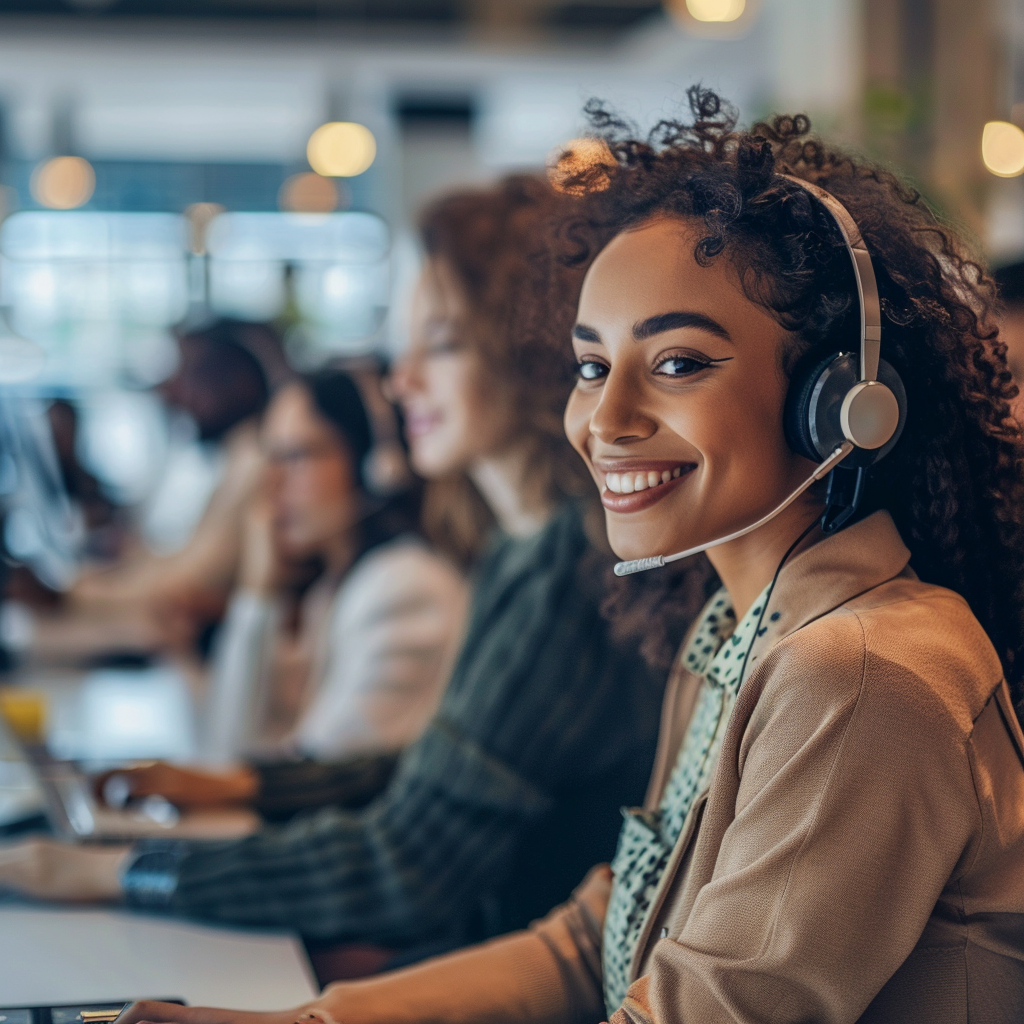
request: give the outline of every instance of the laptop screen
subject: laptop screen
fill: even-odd
[[[2,715],[0,715],[0,830],[40,816],[45,810],[44,796],[35,774],[25,758],[23,752]],[[12,1019],[5,1024],[17,1024]]]

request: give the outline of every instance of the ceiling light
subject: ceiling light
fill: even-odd
[[[722,23],[735,21],[741,17],[746,7],[746,0],[685,0],[688,12],[697,21]]]
[[[1024,173],[1024,131],[1016,125],[1005,121],[991,121],[984,126],[981,147],[983,160],[986,167],[993,174],[1002,177],[1014,177]]]
[[[53,209],[67,210],[82,206],[91,198],[95,189],[95,173],[90,163],[81,157],[59,156],[39,164],[32,173],[30,188],[33,196],[41,205]]]
[[[314,172],[325,177],[351,177],[361,174],[371,166],[376,154],[376,144],[373,134],[363,125],[352,122],[331,122],[321,126],[313,132],[307,145],[307,158]]]
[[[330,213],[339,206],[339,189],[331,179],[316,173],[308,172],[294,175],[286,179],[279,192],[278,202],[281,209],[289,212],[302,213]]]
[[[615,167],[617,162],[606,141],[599,137],[582,137],[570,140],[555,149],[547,160],[547,172],[549,180],[556,190],[573,195],[581,195],[595,191],[603,191],[609,187],[611,180],[606,168]]]
[[[219,204],[207,202],[198,202],[188,205],[184,211],[184,215],[188,224],[190,249],[194,255],[200,256],[206,254],[206,239],[210,226],[214,219],[225,212],[225,208]]]

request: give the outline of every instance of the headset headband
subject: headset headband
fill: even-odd
[[[856,222],[839,200],[818,185],[788,174],[779,176],[798,185],[820,201],[833,218],[840,230],[850,256],[857,287],[860,310],[860,381],[873,381],[877,379],[880,354],[881,326],[880,302],[876,279],[871,258]]]

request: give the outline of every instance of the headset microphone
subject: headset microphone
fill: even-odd
[[[811,486],[816,482],[822,479],[853,451],[854,445],[847,440],[818,466],[810,476],[779,505],[759,520],[739,530],[701,545],[667,556],[655,556],[629,561],[618,562],[614,567],[615,575],[623,576],[661,566],[705,551],[712,547],[732,541],[755,531],[769,522],[787,508]]]
[[[813,473],[777,507],[757,521],[737,531],[684,551],[666,556],[661,555],[616,563],[614,570],[618,577],[659,567],[753,533],[781,513],[818,480],[830,477],[821,526],[827,534],[843,526],[857,510],[867,468],[883,458],[897,442],[906,420],[906,392],[896,370],[880,358],[881,328],[880,299],[871,258],[854,219],[838,200],[819,186],[788,175],[779,175],[813,195],[825,208],[839,229],[851,261],[859,303],[859,353],[833,352],[824,359],[797,369],[789,385],[783,417],[787,441],[796,453],[819,463]]]

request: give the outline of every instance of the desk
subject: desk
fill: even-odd
[[[51,908],[0,901],[0,1005],[25,1005],[96,1002],[149,997],[182,998],[192,1005],[210,1005],[253,1010],[282,1010],[309,1000],[318,990],[300,942],[290,936],[212,927],[117,910]]]

